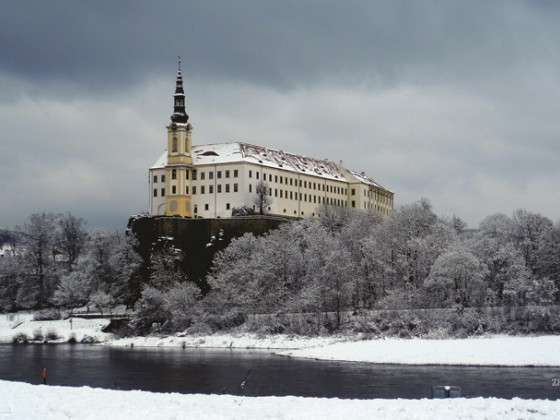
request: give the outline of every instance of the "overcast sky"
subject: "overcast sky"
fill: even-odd
[[[147,210],[147,169],[165,148],[166,128],[171,113],[177,54],[182,56],[188,107],[194,129],[194,144],[241,140],[320,158],[343,161],[348,168],[363,170],[395,192],[397,205],[428,197],[440,215],[460,215],[474,228],[485,215],[498,212],[509,214],[520,206],[560,220],[560,1],[326,1],[93,1],[17,1],[3,3],[0,19],[0,227],[11,227],[37,211],[70,211],[87,219],[91,228],[123,227],[129,215]]]

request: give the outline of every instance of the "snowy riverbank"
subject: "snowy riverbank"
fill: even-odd
[[[346,361],[401,364],[448,365],[543,366],[560,366],[560,336],[520,337],[497,336],[476,338],[433,340],[423,339],[385,339],[335,343],[326,346],[279,352],[279,354],[294,357]]]
[[[122,391],[99,389],[32,385],[14,382],[0,381],[0,394],[3,398],[0,408],[0,417],[9,419],[46,420],[70,419],[135,420],[139,418],[156,419],[176,419],[180,418],[201,419],[328,419],[432,419],[556,419],[560,418],[560,401],[482,398],[443,400],[381,400],[350,400],[292,397],[243,397],[227,395],[202,395],[198,394],[154,393],[142,391]]]
[[[199,337],[193,336],[160,338],[156,337],[139,337],[114,340],[106,344],[116,346],[167,347],[222,348],[269,349],[280,355],[294,357],[328,360],[380,363],[403,364],[525,366],[560,366],[560,336],[517,337],[509,336],[475,337],[463,339],[399,339],[395,338],[366,340],[357,340],[357,337],[315,337],[311,338],[280,335],[261,337],[251,334],[229,335],[224,334]]]
[[[248,333],[241,334],[218,334],[202,336],[190,336],[192,335],[159,337],[153,336],[124,338],[112,340],[105,344],[118,347],[176,347],[199,348],[220,348],[243,349],[263,349],[274,350],[305,349],[311,347],[323,347],[337,342],[349,340],[351,338],[344,336],[320,337],[304,337],[284,335],[282,334],[264,336]]]
[[[560,366],[560,336],[497,336],[473,337],[462,339],[402,339],[394,338],[361,340],[359,335],[320,337],[304,337],[278,334],[265,336],[247,333],[218,334],[203,336],[180,335],[161,337],[153,336],[116,339],[110,334],[101,331],[110,322],[106,319],[80,319],[49,321],[32,321],[32,314],[20,314],[16,316],[0,315],[0,343],[12,343],[16,336],[23,334],[31,341],[38,334],[45,337],[52,332],[49,342],[67,342],[72,336],[78,341],[93,341],[117,347],[161,347],[259,349],[268,350],[283,356],[328,360],[400,364],[527,366]]]
[[[105,333],[101,330],[106,327],[110,321],[106,319],[88,319],[74,318],[63,320],[41,321],[33,321],[33,313],[19,313],[15,314],[4,314],[0,315],[0,343],[12,343],[16,337],[24,337],[31,342],[35,338],[41,337],[46,338],[50,335],[49,342],[67,342],[70,338],[74,338],[78,342],[84,341],[93,342],[103,342],[113,338],[112,334]]]

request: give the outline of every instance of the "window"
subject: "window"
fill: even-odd
[[[197,172],[198,171],[194,170],[192,172],[192,180],[197,180]]]
[[[172,171],[172,179],[175,180],[176,180],[176,171],[174,168]]]
[[[278,181],[278,177],[279,176],[275,175],[274,180],[275,183],[279,182]]]
[[[196,204],[194,206],[194,213],[197,214],[198,212],[198,208]]]
[[[259,172],[256,172],[256,179],[259,179]]]
[[[162,188],[161,191],[161,196],[164,197],[165,195],[165,188]]]
[[[238,177],[238,170],[236,169],[235,168],[233,176],[236,178]]]
[[[283,198],[283,190],[280,190],[280,198]]]
[[[210,185],[209,188],[209,194],[213,194],[214,190],[213,192],[213,185]]]
[[[187,170],[186,171],[186,178],[188,181],[189,177],[189,172],[191,171]]]
[[[155,183],[159,182],[156,180],[158,179],[157,176],[158,175],[154,176],[153,177],[153,182]]]
[[[192,189],[192,194],[195,195],[196,195],[196,186],[193,186]]]
[[[289,194],[290,199],[293,199],[293,193],[291,190]]]
[[[204,206],[205,211],[208,211],[209,209],[209,204],[206,203]]]
[[[230,210],[230,203],[226,203],[226,210]]]
[[[221,171],[217,171],[217,178],[220,179],[222,178],[222,173]]]
[[[353,208],[357,207],[356,206],[356,204],[354,200],[351,202],[352,209]]]
[[[221,189],[222,185],[220,184],[218,184],[217,187],[217,193],[221,193],[222,191],[222,187]]]
[[[174,184],[172,187],[172,194],[176,194],[176,187]]]
[[[205,180],[205,172],[201,172],[200,175],[200,180]]]
[[[272,182],[272,174],[269,174],[269,182]]]
[[[304,181],[304,188],[307,188],[307,181]]]
[[[157,197],[157,189],[154,189],[153,192],[153,197]]]
[[[299,183],[299,187],[302,187],[302,181],[300,178]]]
[[[186,186],[186,193],[188,196],[189,192],[189,186]]]
[[[252,191],[252,184],[249,184],[249,193],[253,192]]]
[[[165,182],[165,175],[161,175],[161,181],[162,183]]]
[[[201,186],[200,188],[200,192],[201,194],[205,194],[205,186]]]
[[[268,195],[272,196],[272,188],[269,188],[269,192]]]
[[[239,184],[235,183],[234,182],[233,187],[234,192],[238,192],[238,185]]]
[[[277,197],[278,197],[278,190],[276,189],[274,189],[274,196]]]
[[[214,174],[212,171],[208,173],[208,176],[211,181],[214,177]]]
[[[225,184],[225,192],[228,193],[230,192],[230,184]]]
[[[175,153],[177,152],[178,144],[177,137],[174,136],[172,140],[172,152]]]
[[[290,186],[294,185],[293,184],[293,180],[291,177],[289,181],[290,181]]]
[[[281,185],[283,182],[283,178],[281,175],[279,180],[280,182]]]
[[[252,170],[249,170],[249,178],[252,178]]]
[[[355,190],[353,187],[351,190],[351,195],[354,196],[355,194]]]
[[[231,171],[227,170],[225,172],[225,178],[229,178],[230,176],[230,172]]]

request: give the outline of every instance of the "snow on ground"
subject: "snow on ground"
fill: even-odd
[[[38,333],[45,336],[50,332],[54,333],[60,338],[53,341],[65,342],[73,336],[79,343],[86,336],[92,337],[97,342],[102,342],[111,339],[113,334],[103,333],[102,329],[108,325],[110,321],[107,319],[89,319],[73,318],[64,320],[42,321],[33,321],[33,314],[29,313],[19,313],[17,314],[0,315],[0,343],[9,343],[13,342],[14,337],[24,333],[30,341]]]
[[[433,400],[385,400],[381,399],[367,400],[346,400],[319,398],[287,397],[243,397],[227,395],[204,395],[198,394],[156,393],[141,391],[121,391],[100,389],[34,385],[0,380],[0,393],[2,400],[0,407],[0,418],[7,419],[45,420],[74,419],[100,420],[177,419],[259,419],[389,419],[394,420],[407,419],[446,419],[560,419],[560,401],[515,399],[511,400],[489,398]]]
[[[284,335],[282,334],[265,336],[261,336],[254,334],[245,333],[243,334],[218,334],[203,336],[177,336],[159,337],[153,336],[124,338],[111,341],[107,343],[113,346],[130,346],[132,345],[140,347],[177,347],[214,348],[269,349],[300,349],[312,347],[324,346],[348,339],[347,337],[331,336],[333,337],[304,337]]]
[[[474,337],[463,339],[400,339],[394,338],[367,340],[359,340],[357,336],[305,337],[282,335],[272,335],[264,337],[253,334],[217,334],[206,336],[134,337],[107,341],[108,345],[116,346],[163,347],[228,348],[266,349],[275,350],[274,353],[285,356],[330,360],[400,364],[486,365],[507,366],[560,366],[560,336],[519,337],[511,336]]]
[[[515,336],[496,336],[476,338],[432,340],[424,339],[382,339],[334,343],[329,345],[288,351],[276,352],[287,356],[330,360],[404,364],[485,365],[510,366],[560,366],[560,336],[519,337]]]

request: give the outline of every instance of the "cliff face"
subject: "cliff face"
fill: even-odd
[[[214,255],[228,245],[232,239],[249,232],[259,236],[290,220],[272,216],[260,216],[256,215],[218,219],[189,219],[177,217],[134,217],[129,220],[128,227],[138,240],[138,251],[144,262],[134,287],[139,293],[142,283],[149,279],[151,251],[163,240],[169,241],[177,248],[184,252],[183,267],[189,278],[198,284],[205,293],[209,289],[205,278],[211,266]]]

